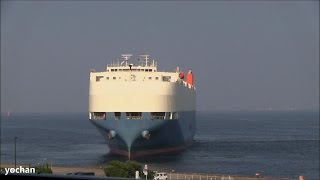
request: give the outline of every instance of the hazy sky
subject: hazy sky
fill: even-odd
[[[54,1],[5,2],[1,1],[1,112],[85,112],[88,108],[88,89],[90,69],[103,70],[112,59],[120,58],[123,53],[141,54],[148,53],[158,62],[160,70],[172,70],[179,65],[185,72],[191,67],[195,75],[197,90],[197,110],[259,110],[269,108],[285,110],[289,108],[304,109],[319,109],[319,1],[254,1],[176,2],[148,2],[138,1],[134,2],[74,1]]]

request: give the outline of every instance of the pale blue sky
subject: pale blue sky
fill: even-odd
[[[186,72],[190,67],[194,71],[197,88],[197,110],[260,110],[268,108],[283,110],[290,108],[303,109],[319,109],[319,1],[245,1],[237,2],[233,1],[171,2],[148,2],[138,1],[134,2],[94,1],[46,1],[42,2],[34,1],[25,2],[21,1],[7,2],[1,1],[1,111],[24,112],[86,112],[88,107],[88,86],[90,69],[103,70],[112,59],[120,58],[122,53],[142,54],[147,53],[157,60],[161,70],[172,70],[178,65]]]

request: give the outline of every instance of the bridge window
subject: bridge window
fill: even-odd
[[[171,78],[171,76],[164,76],[162,77],[163,81],[165,81],[169,82]]]
[[[113,77],[114,81],[116,78],[117,77]]]
[[[153,120],[157,119],[164,120],[168,120],[170,119],[171,120],[180,118],[178,117],[178,113],[176,112],[151,112],[151,119]]]
[[[155,77],[156,80],[160,79],[158,78],[160,77]]]
[[[127,119],[139,120],[142,119],[142,112],[126,112],[126,115]]]
[[[153,79],[151,78],[153,77],[149,77],[149,80]]]
[[[96,76],[96,82],[99,82],[100,80],[101,78],[102,80],[103,76]]]
[[[165,119],[165,112],[151,112],[151,117],[152,121],[154,119]]]
[[[100,120],[106,120],[107,119],[106,114],[106,112],[95,112],[91,113],[91,119]]]

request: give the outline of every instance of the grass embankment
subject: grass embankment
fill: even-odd
[[[36,172],[36,174],[52,174],[52,170],[47,163],[46,165],[40,166],[38,166],[34,167]]]
[[[110,161],[106,166],[104,169],[105,175],[111,177],[118,177],[135,178],[136,171],[139,171],[139,176],[142,177],[144,176],[143,171],[143,165],[135,161],[128,161],[124,162],[118,161]],[[154,172],[149,170],[148,171],[148,179],[153,179],[154,175]]]

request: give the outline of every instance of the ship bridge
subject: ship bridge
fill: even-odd
[[[194,89],[193,83],[188,83],[183,80],[183,74],[180,70],[178,66],[175,71],[171,72],[159,72],[157,68],[157,64],[154,60],[150,60],[149,55],[139,55],[138,62],[134,63],[128,60],[132,57],[132,54],[122,54],[122,62],[118,58],[116,61],[112,61],[111,64],[108,64],[105,71],[99,72],[95,72],[95,70],[91,70],[91,74],[90,79],[96,82],[106,82],[106,81],[110,82],[110,80],[115,81],[142,81],[173,82],[177,82],[186,86],[192,89]]]

